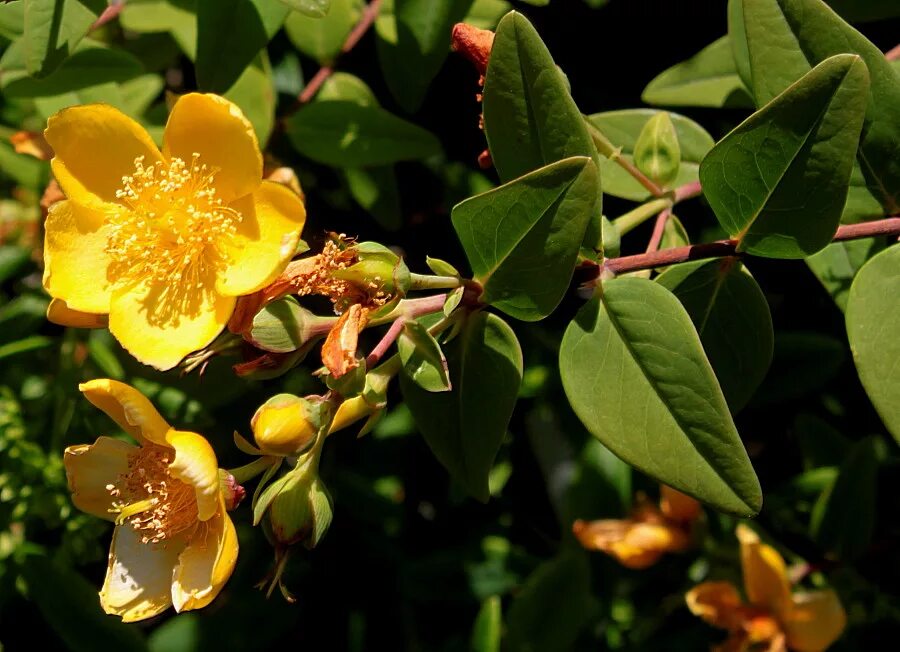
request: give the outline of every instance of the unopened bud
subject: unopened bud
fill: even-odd
[[[373,242],[363,242],[352,247],[358,261],[349,267],[332,272],[333,277],[350,282],[369,294],[380,291],[386,295],[405,295],[410,286],[410,273],[402,258],[383,245]]]
[[[309,400],[289,394],[279,394],[266,401],[256,412],[251,420],[251,425],[257,446],[266,454],[277,455],[295,455],[309,448],[314,442],[321,426],[317,412],[319,411]]]
[[[291,472],[292,476],[271,503],[267,511],[272,535],[277,544],[285,546],[301,543],[308,549],[314,548],[328,530],[332,519],[332,503],[330,495],[318,474],[316,465],[299,467]]]

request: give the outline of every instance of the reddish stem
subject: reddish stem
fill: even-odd
[[[897,45],[885,54],[885,58],[890,61],[900,60],[900,45]]]
[[[90,32],[96,30],[117,17],[125,7],[125,0],[113,0],[100,15],[90,28]]]
[[[646,250],[647,254],[652,253],[658,250],[664,233],[666,224],[671,214],[671,209],[667,208],[660,212],[656,219],[653,231]]]
[[[371,370],[381,359],[393,344],[402,332],[406,321],[406,317],[400,317],[393,322],[388,330],[382,338],[366,358],[366,366],[367,370]]]

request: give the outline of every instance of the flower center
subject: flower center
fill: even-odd
[[[114,484],[109,484],[106,488],[114,499],[111,513],[116,513],[116,525],[129,524],[141,534],[142,543],[160,543],[196,525],[198,521],[198,512],[196,496],[193,487],[170,475],[169,465],[174,457],[174,450],[160,446],[146,445],[128,455],[128,471],[120,476]]]
[[[114,263],[116,277],[135,283],[147,281],[164,286],[204,287],[209,285],[217,272],[230,261],[220,244],[233,236],[242,217],[239,212],[222,204],[214,187],[215,170],[199,162],[199,154],[194,153],[190,163],[173,156],[168,163],[145,166],[143,156],[136,158],[134,174],[122,178],[122,188],[115,193],[124,208],[112,216],[107,251]]]

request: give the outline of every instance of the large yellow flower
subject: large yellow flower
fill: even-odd
[[[745,525],[738,525],[737,534],[740,543],[744,586],[748,604],[743,603],[737,589],[729,582],[716,581],[702,583],[687,593],[686,602],[691,611],[713,625],[729,631],[730,635],[723,645],[714,648],[720,652],[742,652],[752,649],[780,652],[790,649],[799,652],[822,652],[838,639],[846,626],[846,614],[835,592],[828,590],[792,594],[784,560],[775,549],[761,542],[758,535]]]
[[[168,118],[161,153],[141,125],[109,105],[97,104],[66,108],[50,118],[44,136],[55,152],[51,168],[68,199],[52,206],[46,224],[44,287],[55,300],[51,318],[67,325],[83,325],[93,320],[78,314],[109,315],[109,329],[136,359],[163,370],[173,368],[185,355],[209,344],[228,321],[238,296],[255,292],[274,280],[294,254],[305,219],[304,205],[298,195],[279,183],[262,180],[263,162],[254,129],[235,105],[217,95],[193,93],[180,97]]]
[[[74,504],[85,512],[115,522],[106,576],[100,595],[101,606],[107,613],[118,615],[128,622],[151,618],[173,605],[177,611],[203,608],[216,597],[232,573],[239,548],[235,528],[226,510],[226,500],[214,451],[200,434],[172,429],[144,396],[130,385],[102,378],[79,386],[88,400],[105,412],[141,445],[137,446],[115,438],[99,437],[94,444],[69,447],[63,457]]]

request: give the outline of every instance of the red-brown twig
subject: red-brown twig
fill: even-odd
[[[371,0],[364,9],[359,21],[347,37],[338,56],[344,55],[353,49],[374,23],[380,11],[382,0]],[[292,113],[300,107],[313,99],[322,86],[335,71],[336,60],[321,67],[298,96],[295,104],[288,113]]]
[[[125,0],[113,0],[100,15],[95,22],[91,25],[90,30],[93,31],[101,27],[116,18],[121,13],[125,6]]]
[[[608,259],[602,265],[602,269],[615,274],[621,274],[671,265],[695,260],[740,255],[737,250],[738,240],[721,240],[715,242],[684,246],[641,254]],[[881,236],[900,236],[900,216],[850,225],[841,225],[832,240],[834,242]]]

